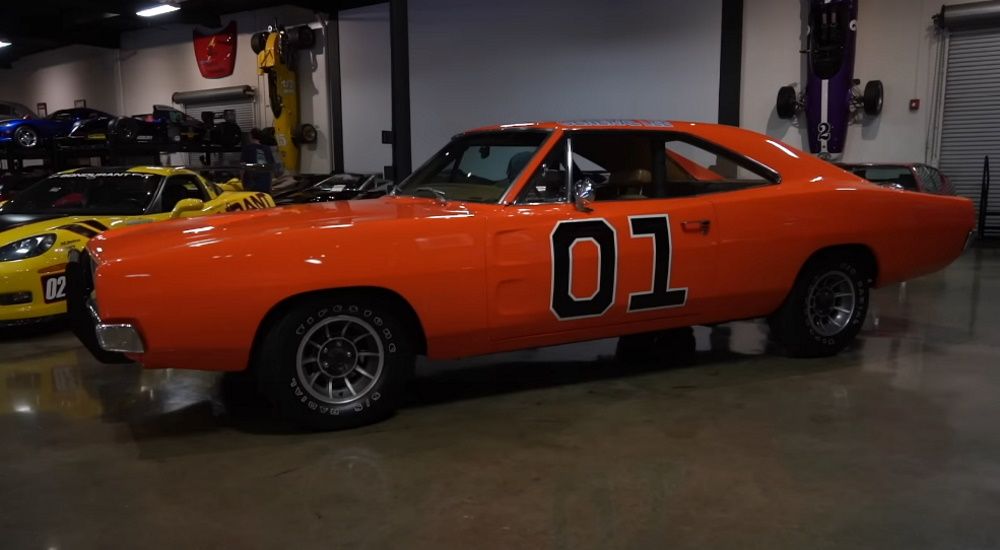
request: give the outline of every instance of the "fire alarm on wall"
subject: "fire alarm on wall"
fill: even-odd
[[[920,99],[911,99],[909,103],[909,110],[912,111],[916,111],[919,109],[920,105]]]

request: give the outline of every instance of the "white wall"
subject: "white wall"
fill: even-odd
[[[520,121],[604,117],[674,118],[716,121],[717,115],[719,77],[721,0],[660,0],[653,2],[638,0],[508,0],[501,2],[470,2],[466,0],[409,0],[413,161],[418,165],[459,131],[482,125]]]
[[[340,12],[339,19],[345,170],[349,172],[380,173],[384,166],[392,164],[392,147],[381,142],[381,130],[391,130],[391,87],[389,19],[388,4],[379,4]]]
[[[22,103],[34,110],[38,102],[46,102],[49,114],[60,109],[73,107],[76,99],[85,99],[89,107],[114,113],[119,111],[120,105],[116,82],[115,50],[84,46],[74,46],[42,52],[16,63],[12,69],[0,71],[0,99]]]
[[[720,45],[721,1],[661,0],[655,3],[636,0],[508,0],[488,3],[463,0],[409,0],[409,20],[413,164],[419,165],[456,133],[482,125],[523,121],[601,117],[677,118],[714,121],[717,117]],[[340,24],[346,169],[375,172],[391,162],[391,148],[380,144],[380,130],[391,128],[388,10],[385,5],[342,12]]]
[[[860,0],[855,77],[865,82],[876,79],[884,81],[885,101],[882,115],[863,125],[853,125],[849,128],[843,160],[850,162],[871,161],[926,161],[929,126],[932,116],[932,93],[938,77],[935,73],[940,38],[933,28],[931,17],[940,11],[942,0]],[[790,122],[779,119],[775,111],[775,96],[780,85],[803,82],[805,73],[804,56],[798,52],[804,47],[805,27],[803,23],[807,0],[801,5],[793,0],[746,0],[745,5],[741,115],[741,125],[776,137],[804,150],[809,150],[805,126],[797,127]],[[919,111],[909,111],[909,99],[921,99]],[[970,0],[947,0],[950,5]]]

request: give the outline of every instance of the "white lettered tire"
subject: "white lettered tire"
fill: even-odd
[[[267,329],[254,362],[262,392],[269,397],[282,416],[314,430],[332,430],[349,428],[376,422],[390,416],[399,406],[405,381],[412,373],[415,357],[412,337],[396,307],[376,297],[337,295],[302,302],[289,308]]]
[[[773,340],[782,345],[788,355],[798,357],[822,357],[834,355],[849,345],[857,337],[869,309],[869,291],[872,276],[867,262],[852,254],[831,254],[818,257],[806,264],[781,308],[768,319]]]

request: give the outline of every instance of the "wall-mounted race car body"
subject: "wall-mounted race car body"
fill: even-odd
[[[875,184],[892,187],[896,189],[934,194],[949,195],[956,195],[952,181],[938,169],[923,163],[837,163],[840,167]]]
[[[70,307],[78,335],[97,355],[122,351],[148,368],[170,367],[251,372],[283,413],[316,428],[341,428],[375,420],[393,411],[416,354],[450,358],[768,316],[774,337],[791,355],[828,356],[849,344],[860,329],[868,307],[869,289],[944,268],[962,252],[974,224],[973,204],[967,199],[902,192],[880,187],[763,135],[721,125],[641,120],[588,120],[491,127],[461,134],[385,198],[284,207],[225,219],[177,221],[101,235],[70,262]],[[232,292],[221,297],[212,289],[223,279]]]
[[[858,88],[860,81],[854,79],[859,0],[810,0],[807,45],[807,79],[805,92],[799,95],[793,86],[784,86],[778,92],[776,110],[780,118],[791,119],[804,110],[810,151],[825,158],[836,158],[843,154],[848,126],[860,110],[870,116],[880,115],[883,102],[883,84],[877,80],[868,82],[863,92]]]
[[[79,122],[111,117],[107,113],[87,108],[74,108],[56,111],[49,116],[44,118],[28,117],[0,122],[0,145],[11,145],[21,148],[30,149],[38,147],[53,139],[68,136],[72,128]]]
[[[25,323],[65,313],[65,269],[67,253],[84,247],[91,238],[109,229],[176,218],[275,206],[273,200],[266,194],[229,191],[206,181],[192,171],[177,168],[137,167],[133,168],[87,168],[60,172],[33,185],[0,207],[0,325]]]
[[[117,144],[171,144],[204,143],[213,144],[228,148],[238,147],[242,141],[241,129],[235,122],[229,121],[199,120],[171,107],[163,105],[155,105],[152,113],[111,119],[103,128],[99,120],[90,125],[81,125],[75,129],[71,137],[79,137],[89,139],[100,139],[104,137]]]

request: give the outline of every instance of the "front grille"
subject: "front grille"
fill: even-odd
[[[0,295],[0,305],[5,306],[26,304],[32,302],[33,296],[30,291],[21,291],[23,292],[4,293]]]

